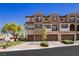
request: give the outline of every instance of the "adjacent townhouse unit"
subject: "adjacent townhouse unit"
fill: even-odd
[[[79,40],[79,14],[77,13],[71,13],[67,15],[63,16],[60,16],[60,15],[53,13],[55,14],[51,14],[47,16],[43,15],[45,14],[40,13],[36,13],[31,16],[26,16],[26,20],[25,27],[27,24],[28,28],[28,32],[27,30],[28,37],[28,41],[41,41],[42,39],[42,29],[44,25],[46,28],[47,33],[47,37],[48,41],[58,41],[59,40],[60,41],[65,39],[76,40],[74,41]]]

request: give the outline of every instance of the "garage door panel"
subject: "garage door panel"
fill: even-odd
[[[48,35],[47,37],[48,41],[58,41],[58,35]]]
[[[34,41],[34,35],[28,35],[28,41]]]
[[[42,35],[35,35],[35,41],[42,41]]]
[[[67,39],[72,40],[74,40],[74,35],[61,35],[61,39],[63,40]]]

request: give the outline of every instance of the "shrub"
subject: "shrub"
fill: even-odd
[[[47,47],[48,47],[48,41],[42,41],[40,45],[40,46]]]
[[[1,46],[4,50],[6,48],[6,44],[2,43],[4,44],[0,44],[0,48]]]
[[[64,39],[66,40],[61,41],[65,44],[73,44],[75,42],[72,40]]]
[[[45,39],[45,41],[48,41],[48,39]]]
[[[6,45],[3,45],[3,49],[7,48],[6,47]]]

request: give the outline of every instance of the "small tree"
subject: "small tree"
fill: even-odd
[[[47,38],[47,31],[45,26],[43,26],[42,31],[42,38],[44,42]]]
[[[28,25],[26,24],[25,26],[26,32],[25,36],[26,34],[26,39],[28,39]]]
[[[48,47],[49,43],[48,45],[47,36],[47,32],[45,26],[43,26],[42,31],[42,40],[43,40],[40,45],[44,47]]]
[[[2,29],[2,32],[5,33],[11,33],[13,35],[14,39],[15,42],[18,35],[18,31],[19,33],[22,29],[22,26],[20,25],[18,25],[14,23],[12,24],[5,24]]]

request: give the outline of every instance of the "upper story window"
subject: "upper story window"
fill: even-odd
[[[45,17],[45,21],[48,21],[48,17]]]
[[[65,22],[66,22],[66,18],[63,16],[64,17],[60,17],[60,21]]]
[[[38,28],[42,28],[42,24],[35,24],[35,27]]]
[[[65,20],[63,19],[65,18],[61,17],[61,21]]]
[[[52,16],[52,20],[56,21],[58,18],[57,16]]]
[[[73,16],[71,16],[68,21],[71,22],[75,22],[75,17]]]
[[[52,25],[52,31],[57,31],[57,25]]]
[[[26,21],[29,22],[31,21],[30,18],[26,18]]]
[[[76,18],[77,22],[79,22],[79,17]]]
[[[42,17],[40,16],[36,16],[36,22],[41,22],[42,21]]]
[[[32,22],[33,20],[33,18],[26,18],[26,22]]]
[[[43,25],[47,28],[51,28],[51,25]]]
[[[61,24],[61,28],[68,28],[68,24]]]
[[[34,28],[34,26],[28,26],[28,30],[33,30]]]

